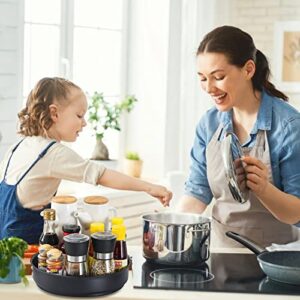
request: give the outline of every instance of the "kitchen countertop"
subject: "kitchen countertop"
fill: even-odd
[[[141,299],[150,300],[175,300],[173,299],[196,300],[202,299],[213,300],[219,299],[226,300],[240,300],[241,298],[245,300],[256,298],[254,299],[277,300],[293,300],[300,296],[276,295],[269,295],[238,293],[205,292],[181,291],[168,290],[140,289],[133,288],[132,277],[132,272],[129,272],[129,277],[127,282],[122,289],[110,295],[98,297],[93,297],[93,299],[97,299],[134,300]],[[25,287],[22,283],[16,284],[0,284],[0,291],[1,299],[7,299],[11,300],[18,299],[26,300],[61,299],[70,299],[70,297],[59,296],[50,294],[39,289],[36,285],[32,277],[33,276],[28,276],[29,282],[29,286]],[[211,249],[211,252],[224,253],[250,253],[249,249],[241,248],[231,249],[221,248],[216,249]],[[135,252],[140,251],[140,247],[136,246],[129,246],[128,251],[131,255]],[[88,299],[86,298],[75,298],[78,299]]]

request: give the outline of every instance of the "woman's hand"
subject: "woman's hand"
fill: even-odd
[[[239,158],[235,160],[234,159],[233,163],[236,176],[237,182],[239,188],[242,192],[246,190],[246,174],[244,166],[247,165]]]
[[[250,156],[242,157],[242,161],[246,163],[245,169],[247,174],[247,179],[246,183],[249,188],[258,196],[262,195],[265,191],[269,183],[268,176],[268,169],[266,165],[261,161],[255,158]]]
[[[159,185],[151,184],[150,188],[147,191],[148,194],[158,199],[163,205],[164,206],[169,206],[169,203],[172,197],[172,192],[168,191],[165,187]]]

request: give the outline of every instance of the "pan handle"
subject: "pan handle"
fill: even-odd
[[[227,236],[240,243],[246,247],[257,255],[258,255],[263,252],[266,252],[267,250],[261,247],[251,240],[237,233],[231,231],[227,231],[229,232],[226,232],[226,236]]]

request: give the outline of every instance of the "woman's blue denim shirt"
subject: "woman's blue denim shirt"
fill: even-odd
[[[242,145],[244,147],[252,147],[255,143],[258,130],[266,130],[269,144],[273,179],[275,186],[286,193],[296,196],[300,199],[300,113],[286,102],[278,98],[271,96],[265,92],[262,92],[262,99],[256,122],[250,134],[249,140]],[[185,186],[185,194],[192,196],[200,200],[206,204],[210,203],[213,197],[207,178],[206,148],[216,131],[219,125],[222,124],[223,128],[218,140],[222,140],[227,132],[233,131],[232,116],[232,110],[227,112],[220,112],[216,108],[212,108],[202,117],[196,128],[196,134],[193,146],[191,152],[191,161],[190,174]],[[300,226],[300,222],[296,225]]]

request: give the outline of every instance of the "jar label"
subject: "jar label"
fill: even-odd
[[[126,267],[128,262],[127,259],[122,259],[124,260],[115,260],[115,270],[119,270]]]

